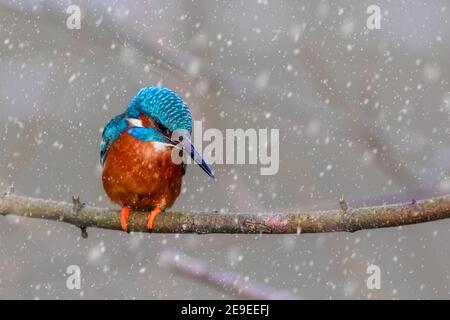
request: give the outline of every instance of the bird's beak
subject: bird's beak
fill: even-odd
[[[187,135],[182,135],[179,140],[180,140],[179,145],[182,149],[183,150],[188,153],[191,157],[212,179],[217,180],[212,169],[211,168],[197,151],[192,143],[190,139]]]

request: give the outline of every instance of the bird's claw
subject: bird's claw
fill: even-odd
[[[126,207],[123,207],[121,211],[120,221],[121,225],[121,229],[126,232],[129,233],[128,228],[128,222],[127,224],[128,217],[130,213],[130,209]]]
[[[161,213],[162,211],[160,207],[157,207],[151,211],[147,218],[147,228],[150,233],[154,232],[153,231],[154,225],[154,221],[155,217]]]

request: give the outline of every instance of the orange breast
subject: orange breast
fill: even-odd
[[[158,206],[163,209],[171,207],[180,193],[182,181],[183,170],[182,165],[174,164],[171,158],[172,148],[161,148],[153,142],[143,142],[126,133],[122,133],[116,141],[112,144],[107,152],[104,167],[102,180],[105,191],[111,200],[119,205],[129,207],[134,210],[148,211]]]

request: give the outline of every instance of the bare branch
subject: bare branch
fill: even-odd
[[[166,251],[162,253],[159,263],[164,267],[171,269],[187,277],[217,288],[226,292],[236,294],[245,299],[278,300],[297,300],[301,298],[292,294],[286,290],[281,291],[260,283],[249,281],[242,277],[230,271],[217,271],[210,268],[206,262],[184,255],[183,253],[171,251]]]
[[[337,210],[308,212],[263,214],[229,213],[224,214],[218,213],[167,212],[156,217],[154,232],[163,233],[238,233],[246,234],[261,233],[289,234],[294,233],[351,232],[366,229],[392,227],[450,218],[450,195],[438,197],[406,204],[387,205],[372,207],[352,208],[351,212],[344,212],[341,208]],[[120,223],[120,213],[115,210],[90,206],[85,206],[78,211],[73,210],[73,204],[14,195],[5,194],[0,200],[0,215],[12,215],[65,222],[83,228],[91,227],[115,230],[121,230]],[[136,232],[147,232],[146,223],[147,213],[141,212],[134,212],[129,219],[129,231]]]

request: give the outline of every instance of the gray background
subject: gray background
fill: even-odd
[[[338,198],[343,194],[351,206],[391,203],[450,193],[450,141],[448,124],[450,112],[449,59],[450,1],[388,1],[226,1],[76,1],[82,11],[81,31],[66,29],[68,1],[0,1],[0,182],[2,189],[13,183],[18,194],[69,201],[72,195],[79,195],[85,203],[113,207],[102,190],[98,157],[101,131],[107,120],[123,110],[140,87],[160,84],[175,89],[191,105],[195,120],[204,120],[204,128],[278,128],[280,132],[280,172],[273,176],[260,176],[258,165],[215,165],[220,182],[214,183],[196,167],[188,167],[183,193],[172,209],[196,211],[212,210],[254,212],[283,212],[338,208]],[[90,229],[88,240],[80,239],[80,231],[72,226],[54,222],[7,217],[0,219],[0,298],[28,299],[129,298],[213,298],[241,297],[178,274],[158,263],[161,254],[168,248],[205,261],[212,269],[232,271],[240,276],[306,298],[444,298],[449,298],[450,221],[441,221],[408,227],[346,233],[307,235],[142,235]],[[80,291],[66,289],[66,267],[73,264],[81,266],[83,283]],[[366,8],[373,3],[382,8],[381,30],[366,29]],[[381,290],[366,289],[366,268],[370,264],[381,266]]]

